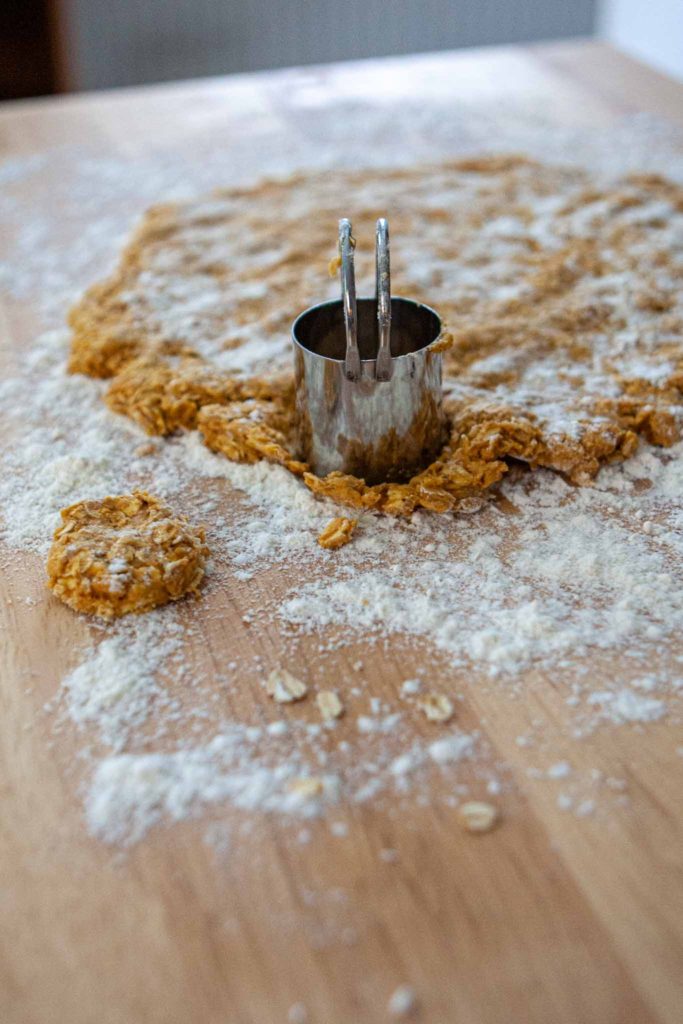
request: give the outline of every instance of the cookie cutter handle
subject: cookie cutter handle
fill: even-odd
[[[346,340],[344,367],[346,378],[352,381],[358,381],[361,376],[361,365],[357,334],[357,311],[354,260],[355,242],[352,235],[352,228],[350,220],[343,217],[339,222],[339,251],[341,262],[342,301],[344,317]]]
[[[388,221],[384,218],[379,218],[376,223],[375,253],[376,259],[376,295],[378,330],[378,348],[375,367],[376,381],[387,381],[391,379],[392,371],[392,362],[390,342],[391,336],[391,299],[389,233]]]

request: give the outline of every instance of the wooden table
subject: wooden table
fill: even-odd
[[[51,721],[41,713],[88,627],[68,611],[47,600],[33,614],[13,595],[43,597],[40,560],[26,557],[21,571],[0,577],[2,644],[0,735],[2,808],[0,1015],[5,1024],[189,1024],[274,1024],[286,1021],[290,1006],[304,1002],[311,1024],[369,1024],[387,1019],[387,999],[397,985],[409,982],[420,996],[420,1020],[430,1024],[631,1024],[680,1021],[683,1005],[680,888],[681,803],[674,730],[640,736],[639,757],[628,765],[632,809],[605,822],[580,820],[557,810],[554,796],[527,776],[525,751],[514,743],[526,721],[523,701],[501,707],[493,692],[473,690],[464,713],[473,727],[483,717],[497,754],[511,766],[518,795],[510,798],[505,826],[473,842],[430,808],[415,809],[409,821],[358,809],[349,816],[350,837],[342,843],[323,832],[308,846],[291,841],[291,827],[274,820],[261,832],[257,847],[216,859],[195,824],[158,830],[123,858],[90,837],[85,830],[66,739],[52,736]],[[0,144],[3,155],[38,153],[63,140],[96,139],[102,151],[142,154],[151,140],[178,143],[219,129],[231,146],[250,151],[248,117],[239,121],[240,138],[229,135],[240,111],[264,110],[314,155],[317,140],[307,121],[287,110],[286,93],[294,71],[24,103],[0,111]],[[643,111],[683,121],[683,88],[599,43],[572,43],[371,62],[349,70],[357,93],[383,68],[388,82],[403,81],[415,66],[443,71],[453,99],[503,98],[531,104],[552,96],[560,122],[602,126],[623,113]],[[411,656],[392,648],[386,656],[367,655],[380,697],[406,676]],[[609,769],[623,761],[622,734],[611,732],[584,746],[585,765]],[[245,630],[233,606],[222,631],[235,643],[270,652],[276,638]],[[30,337],[31,305],[6,311],[2,331],[14,345]],[[335,106],[330,69],[306,71],[314,86],[326,85],[329,110]],[[354,659],[353,650],[339,653],[340,672]],[[383,847],[399,851],[395,864],[381,859]],[[561,717],[561,707],[544,709]]]

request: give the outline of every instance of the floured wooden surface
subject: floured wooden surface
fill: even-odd
[[[162,195],[177,171],[159,156],[135,171],[126,159],[88,159],[54,153],[50,165],[24,163],[4,202],[12,261],[5,266],[8,318],[21,358],[1,397],[16,442],[6,455],[2,495],[15,645],[8,647],[7,771],[22,821],[7,837],[19,920],[37,921],[9,951],[15,1019],[91,1019],[183,1020],[384,1020],[410,1009],[425,1021],[575,1020],[674,1020],[678,1002],[672,866],[677,858],[678,724],[681,447],[641,447],[625,463],[604,467],[593,487],[576,488],[554,473],[511,468],[497,498],[466,517],[419,512],[408,523],[364,513],[349,544],[327,551],[316,540],[340,509],[317,499],[285,468],[260,462],[241,466],[206,450],[195,430],[152,440],[101,401],[108,385],[64,373],[70,336],[58,327],[65,308],[96,273],[92,261],[116,258],[113,211]],[[563,153],[609,186],[607,204],[578,219],[581,230],[604,230],[586,222],[602,209],[608,231],[635,207],[647,214],[628,235],[642,262],[591,273],[544,308],[538,336],[553,327],[560,362],[568,312],[598,305],[600,317],[579,316],[600,363],[582,358],[592,404],[578,415],[626,434],[634,427],[612,403],[624,393],[665,416],[676,415],[677,294],[671,268],[650,259],[655,237],[674,252],[675,199],[654,196],[618,207],[614,194],[662,186],[613,184],[639,152],[656,154],[658,169],[675,177],[679,160],[661,129],[642,125],[600,135],[600,159],[590,132]],[[203,598],[98,629],[84,623],[44,591],[41,562],[58,509],[72,501],[128,491],[142,485],[206,527],[213,556]],[[512,393],[546,428],[547,360],[533,356],[483,375],[465,343],[458,352],[470,398]],[[277,328],[269,339],[202,354],[244,375],[279,369]],[[530,247],[509,241],[503,221],[484,272],[495,275]],[[90,233],[90,247],[59,250],[62,204]],[[293,303],[322,298],[328,252],[317,224],[321,256]],[[542,147],[561,149],[557,135],[520,117],[504,129]],[[437,266],[408,281],[404,288],[432,299]],[[197,167],[196,191],[220,184],[222,168]],[[481,276],[475,259],[473,276],[449,282],[464,301]],[[83,989],[53,950],[70,948]],[[268,683],[285,669],[304,686]],[[198,290],[199,320],[215,300]],[[615,339],[622,345],[618,367],[608,365]],[[669,201],[661,228],[651,206]],[[560,380],[559,403],[578,385]],[[469,831],[490,817],[490,832]]]
[[[117,756],[95,761],[85,809],[90,828],[107,842],[130,843],[166,817],[192,817],[223,801],[245,811],[316,817],[346,804],[430,800],[440,771],[454,788],[446,803],[458,807],[460,762],[474,760],[485,787],[501,789],[480,732],[463,731],[454,713],[450,728],[424,742],[413,722],[423,700],[463,701],[464,674],[496,680],[500,694],[524,694],[530,668],[552,671],[574,709],[572,731],[579,737],[611,722],[650,722],[666,717],[680,681],[669,651],[683,618],[675,500],[682,476],[677,451],[683,330],[677,287],[683,274],[683,189],[662,176],[606,177],[496,154],[433,167],[347,176],[343,185],[359,239],[373,227],[381,194],[394,223],[397,290],[437,305],[452,337],[444,358],[453,437],[439,460],[407,484],[375,485],[335,474],[319,481],[297,458],[288,327],[297,312],[328,291],[327,265],[342,178],[308,175],[155,210],[144,221],[114,277],[94,286],[72,310],[69,373],[106,379],[105,404],[162,440],[146,449],[127,424],[99,409],[82,463],[89,489],[105,488],[131,465],[153,493],[176,488],[209,531],[214,585],[228,591],[274,569],[287,566],[286,589],[245,614],[251,628],[283,633],[273,671],[286,673],[300,637],[313,631],[328,654],[361,635],[368,644],[413,634],[424,660],[412,694],[399,691],[389,703],[353,678],[343,688],[370,707],[357,709],[355,738],[342,740],[286,717],[265,730],[251,721],[218,720],[207,697],[187,689],[193,637],[184,609],[116,627],[64,681],[67,707],[75,721],[110,731],[115,715]],[[367,511],[351,545],[335,556],[312,542],[339,503]],[[34,374],[24,406],[36,408],[40,433],[46,413],[67,435],[77,429],[68,400],[40,410],[41,391],[66,375],[65,365]],[[221,678],[233,688],[249,668],[269,691],[262,663],[246,667],[236,650]],[[584,665],[599,653],[620,659],[620,672],[594,682]],[[583,817],[598,809],[593,794],[560,793],[564,809]],[[210,478],[227,478],[237,490],[224,511]],[[178,747],[164,738],[194,720],[194,742]],[[66,377],[94,406],[101,398],[96,384]],[[173,657],[160,660],[158,637],[174,626]],[[629,531],[613,515],[627,508],[647,528]],[[543,463],[564,475],[527,474],[506,457],[533,467]],[[429,692],[437,654],[446,677]],[[181,686],[182,697],[168,695],[164,676]],[[409,525],[384,519],[384,514],[415,516]],[[661,449],[639,446],[638,432]],[[150,751],[148,728],[161,739]],[[505,491],[490,491],[507,474]]]

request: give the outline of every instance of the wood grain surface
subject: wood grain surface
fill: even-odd
[[[625,812],[584,821],[557,809],[554,792],[527,775],[528,758],[515,740],[538,714],[547,722],[545,739],[562,757],[564,703],[550,685],[533,689],[533,701],[501,701],[494,688],[471,687],[461,715],[463,728],[481,728],[497,759],[509,764],[513,785],[505,801],[505,825],[474,839],[431,806],[398,815],[359,806],[340,814],[350,831],[344,843],[313,822],[314,842],[301,845],[292,826],[268,819],[223,858],[204,843],[198,822],[158,830],[124,856],[88,837],[78,790],[81,769],[68,730],[56,734],[43,709],[71,662],[73,648],[88,638],[88,624],[45,594],[41,560],[27,555],[0,575],[1,666],[0,671],[1,912],[0,1017],[5,1024],[275,1024],[287,1021],[290,1006],[305,1003],[311,1024],[370,1024],[387,1020],[387,999],[399,984],[410,983],[419,995],[419,1021],[435,1024],[673,1024],[683,1017],[682,963],[680,734],[664,724],[653,730],[602,731],[571,749],[574,765],[628,778],[631,801]],[[185,146],[195,133],[222,131],[228,146],[249,148],[247,120],[230,134],[234,111],[264,109],[314,152],[315,126],[286,108],[286,72],[14,105],[0,112],[1,155],[37,153],[68,140],[89,138],[113,153],[142,154],[153,140]],[[553,95],[560,123],[601,126],[623,113],[644,111],[683,120],[683,88],[594,42],[422,57],[447,70],[452,97],[529,100]],[[211,593],[206,605],[187,607],[198,628],[197,664],[209,670],[234,647],[274,660],[278,635],[242,623],[240,598]],[[362,656],[374,692],[384,699],[416,666],[410,644],[397,640],[385,650],[354,643],[337,652],[336,669],[341,676]],[[35,327],[30,303],[0,309],[3,348],[22,349]],[[382,68],[389,77],[410,74],[410,58],[359,66],[356,82]],[[299,649],[300,666],[316,667],[315,641],[303,639]],[[308,71],[312,81],[324,86],[327,70]],[[398,851],[392,864],[380,856],[385,847]],[[269,589],[267,573],[249,586]]]

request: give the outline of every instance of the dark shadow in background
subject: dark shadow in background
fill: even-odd
[[[0,0],[0,99],[11,99],[43,95],[57,91],[59,85],[57,71],[49,0]]]

